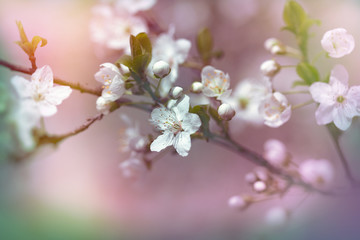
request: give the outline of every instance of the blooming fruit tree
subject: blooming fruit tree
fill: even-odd
[[[170,25],[166,31],[160,25],[138,13],[150,9],[157,1],[144,1],[120,0],[113,4],[105,3],[94,6],[90,25],[91,39],[102,48],[123,52],[116,62],[104,62],[94,73],[94,79],[102,84],[102,88],[93,90],[81,85],[53,77],[53,73],[49,65],[37,67],[35,55],[38,45],[45,46],[47,41],[37,35],[29,42],[21,22],[17,23],[20,34],[20,41],[16,42],[29,57],[31,68],[22,67],[0,59],[0,65],[13,71],[28,74],[28,78],[15,75],[10,80],[16,96],[11,101],[10,108],[0,108],[3,124],[15,127],[11,136],[19,143],[16,148],[2,148],[2,157],[11,160],[24,161],[44,145],[51,144],[55,145],[86,130],[94,123],[124,107],[140,109],[148,114],[148,127],[154,130],[152,134],[144,135],[130,116],[121,116],[128,127],[124,135],[123,151],[130,152],[130,157],[119,165],[124,177],[131,178],[150,170],[156,158],[165,157],[167,152],[175,150],[181,158],[191,153],[193,139],[198,139],[221,146],[258,165],[244,176],[244,181],[251,185],[253,190],[251,194],[234,195],[227,203],[231,208],[242,210],[259,201],[269,199],[273,196],[283,196],[293,187],[300,187],[307,191],[325,195],[334,194],[329,187],[336,171],[329,159],[306,159],[298,165],[284,143],[272,138],[264,143],[264,152],[257,153],[241,144],[233,138],[231,121],[241,121],[242,125],[265,125],[272,128],[279,128],[289,120],[294,110],[309,104],[318,104],[314,117],[318,125],[325,125],[333,139],[342,165],[351,186],[357,184],[339,145],[339,136],[350,127],[353,118],[360,115],[360,86],[348,86],[348,74],[344,66],[336,64],[326,78],[322,78],[314,62],[309,60],[308,47],[311,27],[320,22],[311,18],[296,1],[287,1],[283,10],[284,29],[296,38],[298,46],[292,47],[275,38],[266,39],[264,46],[274,57],[260,65],[260,70],[265,77],[260,80],[245,80],[232,87],[229,74],[211,65],[213,59],[223,57],[213,46],[214,39],[209,29],[201,29],[196,37],[197,60],[189,60],[191,41],[181,38],[175,39],[175,27]],[[42,126],[43,119],[56,114],[58,105],[67,99],[73,90],[95,95],[98,114],[79,127],[69,133],[58,135],[49,134]],[[352,52],[355,45],[354,37],[342,28],[336,28],[325,33],[320,43],[327,58],[340,58]],[[276,56],[288,57],[297,61],[293,67],[300,80],[294,82],[291,90],[285,92],[274,89],[272,80],[286,67],[277,62]],[[198,73],[199,81],[194,81],[187,88],[178,86],[180,67],[192,69]],[[288,100],[287,94],[308,94],[311,100],[295,106]],[[266,219],[287,219],[290,209],[277,209],[270,210]]]

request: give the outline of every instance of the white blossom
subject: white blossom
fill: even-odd
[[[264,158],[272,164],[276,166],[285,166],[289,163],[290,157],[289,153],[288,152],[284,143],[276,139],[268,139],[264,144],[264,152],[263,154]]]
[[[251,196],[245,195],[235,195],[237,196],[232,196],[228,201],[228,206],[233,209],[238,210],[243,210],[249,206],[252,202],[253,200]]]
[[[131,154],[130,158],[127,159],[119,164],[119,167],[121,171],[124,178],[129,179],[133,179],[133,180],[137,179],[145,173],[147,169],[145,164],[142,160],[138,158],[136,154]]]
[[[288,102],[287,98],[282,94],[279,92],[275,92],[272,94],[268,95],[268,97],[264,99],[259,108],[260,113],[263,117],[265,125],[276,128],[282,125],[290,119],[291,115],[291,106]]]
[[[162,131],[162,135],[158,136],[152,143],[150,146],[151,151],[156,151],[158,152],[167,147],[173,145],[176,150],[178,154],[184,157],[187,156],[189,151],[191,147],[191,139],[190,135],[196,132],[200,128],[201,124],[200,118],[197,114],[189,113],[189,98],[186,94],[182,98],[177,101],[173,100],[168,108],[164,107],[155,108],[151,114],[151,121],[158,129]]]
[[[321,43],[322,46],[325,51],[328,52],[329,56],[333,58],[340,58],[352,52],[355,46],[355,43],[354,38],[351,34],[347,33],[346,29],[342,28],[337,28],[326,32],[323,36]]]
[[[174,37],[175,30],[174,27],[170,26],[169,31],[165,33],[158,36],[153,45],[152,52],[152,59],[148,67],[148,70],[150,77],[152,74],[153,65],[157,62],[161,60],[168,63],[171,69],[170,73],[162,79],[160,87],[160,96],[163,97],[167,96],[172,86],[178,78],[178,65],[184,63],[188,55],[191,46],[191,42],[186,39],[179,39],[175,40]]]
[[[265,218],[265,222],[269,225],[275,227],[279,227],[285,225],[288,220],[289,220],[290,214],[288,210],[283,207],[273,207],[267,211]]]
[[[69,86],[53,86],[53,74],[51,68],[46,65],[38,69],[32,74],[30,82],[22,77],[18,76],[14,76],[11,81],[21,99],[26,100],[33,101],[41,116],[46,117],[52,116],[58,111],[56,106],[61,104],[64,99],[68,98],[72,91]]]
[[[317,124],[324,125],[333,122],[340,129],[344,131],[350,127],[353,117],[360,116],[360,86],[352,86],[349,90],[348,83],[348,74],[345,68],[341,65],[337,65],[331,72],[330,80],[329,84],[322,82],[316,82],[311,85],[309,89],[313,99],[320,104],[315,113]]]
[[[231,89],[229,89],[230,85],[230,78],[228,74],[223,74],[225,73],[219,70],[218,70],[211,66],[206,66],[202,69],[201,76],[203,87],[203,94],[208,97],[215,97],[219,100],[223,99],[230,96],[231,92]]]
[[[148,10],[154,6],[156,4],[157,0],[117,0],[115,4],[116,8],[120,10],[124,10],[130,13],[130,14],[134,14],[140,11],[143,11]]]
[[[144,20],[136,16],[131,15],[125,12],[121,12],[117,13],[110,5],[104,4],[100,4],[94,6],[92,10],[93,14],[93,17],[90,22],[90,28],[91,40],[96,43],[107,48],[115,50],[123,50],[126,54],[130,54],[130,46],[129,41],[130,35],[136,35],[142,32],[147,32],[148,30],[147,26]]]
[[[299,169],[299,171],[304,181],[318,187],[325,186],[329,184],[333,180],[334,176],[334,169],[332,165],[328,160],[324,159],[308,159],[300,164]]]

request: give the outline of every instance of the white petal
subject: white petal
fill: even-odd
[[[309,88],[310,94],[311,92],[312,97],[316,102],[328,104],[328,105],[333,104],[334,100],[332,96],[333,96],[333,94],[331,86],[328,84],[320,82],[314,82]]]
[[[151,121],[155,126],[161,130],[164,130],[168,128],[168,124],[166,124],[164,123],[168,120],[166,119],[173,119],[175,116],[174,112],[164,107],[158,107],[160,108],[155,108],[151,113]]]
[[[57,110],[56,106],[45,101],[40,101],[42,102],[38,102],[37,105],[41,115],[44,117],[48,117],[53,115],[56,114]]]
[[[189,40],[185,39],[178,39],[176,42],[177,53],[176,57],[178,65],[184,63],[188,55],[189,51],[191,47],[191,42]]]
[[[172,109],[175,113],[178,120],[180,121],[184,119],[185,114],[189,112],[190,103],[190,99],[189,96],[185,95],[184,96],[180,98],[176,104]]]
[[[333,93],[336,93],[336,95],[341,95],[343,96],[347,94],[348,89],[348,85],[343,83],[344,82],[339,81],[338,79],[330,77],[332,78],[330,78],[332,90]]]
[[[192,134],[194,133],[199,129],[201,125],[201,121],[198,115],[193,113],[186,113],[182,122],[182,129],[183,127],[184,131],[190,133],[188,134]]]
[[[174,140],[174,147],[178,153],[179,155],[184,157],[188,155],[188,151],[190,150],[191,146],[191,138],[189,133],[185,132],[181,132],[177,134]]]
[[[72,91],[72,89],[68,86],[57,86],[49,89],[47,94],[46,97],[46,102],[47,100],[50,104],[57,105],[61,104],[63,100],[69,97]]]
[[[37,83],[41,83],[41,86],[43,86],[43,88],[51,88],[53,85],[53,74],[51,68],[47,65],[37,69],[32,75],[31,80]]]
[[[174,134],[170,132],[164,132],[163,134],[159,136],[151,143],[150,148],[151,151],[155,151],[158,152],[167,147],[171,145],[173,145],[174,141]]]
[[[315,113],[316,121],[318,125],[324,125],[329,123],[333,121],[333,116],[334,106],[332,105],[320,104],[318,108]]]
[[[342,65],[337,64],[334,68],[333,68],[331,72],[331,76],[339,81],[341,81],[344,85],[348,85],[348,80],[349,76],[347,71],[345,67]],[[332,77],[330,80],[330,84],[332,84]]]
[[[119,75],[116,75],[112,80],[111,84],[110,84],[108,89],[104,89],[102,92],[102,96],[106,99],[111,100],[109,101],[114,101],[120,98],[124,94],[126,89],[125,90],[124,82]]]
[[[25,78],[18,76],[14,76],[11,80],[11,82],[19,96],[22,98],[26,98],[31,97],[32,93],[31,94],[30,81],[25,79]]]
[[[350,127],[352,119],[347,117],[346,116],[344,111],[343,108],[336,108],[333,112],[333,114],[334,124],[340,129],[344,131],[348,129]]]
[[[358,105],[360,108],[360,86],[352,86],[349,90],[346,98],[350,99],[354,99],[357,103],[357,107]]]

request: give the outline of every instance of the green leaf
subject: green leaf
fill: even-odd
[[[191,108],[189,112],[197,114],[199,116],[202,123],[201,128],[201,130],[204,135],[207,139],[211,137],[211,134],[209,128],[209,124],[210,118],[208,114],[207,113],[208,106],[206,105],[198,105]]]
[[[145,54],[139,55],[134,57],[133,60],[132,70],[137,73],[145,72],[144,71],[144,70],[148,65],[151,59],[151,56],[147,53]]]
[[[213,38],[211,33],[209,29],[207,28],[203,28],[198,32],[197,39],[197,48],[198,52],[202,59],[205,64],[209,64],[211,60],[212,56],[213,42]]]
[[[133,62],[132,57],[128,55],[124,55],[120,57],[115,63],[115,65],[117,65],[120,69],[120,64],[124,65],[129,68],[132,68]]]
[[[286,2],[283,13],[283,19],[286,25],[287,29],[295,34],[297,34],[298,31],[303,24],[306,20],[307,19],[307,15],[303,8],[302,9],[301,5],[296,2],[291,0]]]
[[[215,120],[218,125],[221,125],[222,121],[222,120],[219,115],[216,109],[215,109],[211,107],[209,107],[209,113],[211,117]]]
[[[132,35],[130,36],[130,40],[131,54],[134,59],[137,56],[141,55],[143,53],[140,41],[134,36]]]
[[[147,34],[143,32],[144,33],[139,33],[136,37],[137,40],[139,41],[142,48],[143,52],[147,53],[151,55],[152,51],[152,45],[150,40]]]
[[[297,74],[302,78],[307,85],[310,85],[315,82],[320,81],[320,77],[318,71],[315,67],[310,64],[305,62],[302,62],[297,65],[296,70]]]

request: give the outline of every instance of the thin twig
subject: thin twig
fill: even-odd
[[[87,93],[92,94],[97,96],[101,96],[102,89],[91,89],[87,88],[79,83],[74,83],[63,80],[55,77],[54,79],[54,83],[61,85],[68,86],[75,90],[77,90],[83,93]],[[31,68],[27,68],[22,66],[16,65],[0,59],[0,65],[5,67],[13,71],[19,72],[31,75],[32,74],[33,74],[35,70]]]

